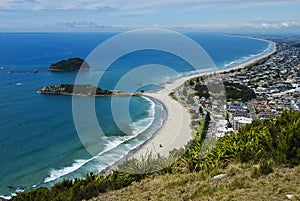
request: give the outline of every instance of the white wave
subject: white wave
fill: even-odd
[[[130,126],[133,129],[132,132],[133,135],[136,136],[141,133],[148,129],[151,125],[154,119],[155,118],[147,117],[149,118],[145,118],[140,120],[136,122],[131,123]]]
[[[84,160],[82,159],[75,160],[75,162],[70,166],[55,170],[56,169],[52,169],[50,172],[50,176],[44,179],[44,183],[47,183],[55,180],[71,173],[77,170],[86,164],[95,159],[101,155],[113,149],[114,149],[121,144],[130,139],[130,137],[108,137],[105,139],[103,139],[107,142],[104,150],[97,155],[89,159]]]
[[[182,73],[177,77],[180,78],[181,78],[190,76],[200,74],[202,73],[213,72],[217,69],[213,67],[210,68],[200,69],[199,69],[187,72]]]
[[[234,66],[245,63],[246,62],[258,57],[262,55],[263,54],[265,53],[260,53],[258,54],[252,54],[245,56],[242,57],[238,59],[228,62],[223,65],[224,68],[226,68]]]
[[[150,99],[150,98],[143,96],[141,97],[146,100],[146,101],[150,103],[150,106],[147,112],[148,114],[148,116],[144,118],[131,123],[129,126],[132,128],[132,132],[133,136],[131,136],[131,139],[135,137],[139,134],[143,132],[149,128],[152,124],[154,120],[155,116],[155,102]]]
[[[107,137],[106,140],[107,141],[104,151],[100,152],[97,156],[99,156],[117,147],[121,144],[125,142],[131,138],[129,136],[125,136],[119,137],[119,136],[117,137]]]
[[[143,96],[141,97],[143,98],[150,103],[150,106],[147,112],[148,113],[148,117],[139,120],[130,124],[131,128],[133,129],[132,133],[133,134],[129,136],[117,137],[107,137],[102,140],[106,143],[104,150],[95,156],[89,159],[84,160],[80,159],[76,160],[75,161],[71,166],[64,167],[60,169],[51,169],[49,177],[45,178],[44,181],[46,183],[50,182],[69,174],[77,170],[82,167],[86,164],[100,156],[114,149],[123,143],[134,138],[144,131],[150,127],[154,120],[155,116],[155,106],[156,106],[155,102],[150,99],[150,98]],[[100,168],[104,169],[107,167],[102,167]],[[117,161],[111,161],[114,163]],[[163,110],[163,106],[161,106],[162,108]]]
[[[158,107],[160,111],[163,111],[164,109],[163,103],[162,105],[160,102],[157,102],[156,107],[157,105],[157,109]]]
[[[14,191],[17,193],[21,193],[25,191],[26,190],[22,188],[18,188]]]
[[[162,78],[162,82],[165,83],[169,82],[171,78],[169,77],[171,76],[166,76]]]
[[[270,42],[267,48],[259,53],[255,54],[251,54],[246,56],[241,57],[241,58],[231,61],[228,63],[223,64],[223,68],[226,68],[234,66],[245,63],[253,59],[258,58],[261,56],[262,56],[270,52],[274,49],[274,44],[271,42]]]
[[[232,61],[226,64],[224,64],[225,69],[226,68],[234,64],[235,62],[236,64],[236,61]]]
[[[0,199],[8,200],[12,199],[12,196],[8,196],[0,195]]]
[[[190,71],[178,72],[177,74],[164,77],[161,80],[160,85],[163,86],[166,84],[171,83],[177,80],[178,79],[190,76],[199,74],[201,73],[212,72],[216,70],[216,68],[212,67],[211,68],[195,69]]]
[[[232,61],[228,63],[226,63],[222,66],[225,68],[227,68],[239,65],[247,62],[251,60],[259,57],[265,54],[265,52],[257,54],[251,54],[240,58],[236,60]]]
[[[148,111],[147,111],[150,117],[154,117],[155,113],[155,102],[150,99],[150,98],[143,96],[141,97],[146,100],[146,101],[150,103],[150,107]]]
[[[14,85],[17,85],[18,86],[23,84],[20,82],[18,82]]]
[[[88,160],[76,160],[72,165],[72,166],[61,168],[63,169],[56,170],[52,170],[49,177],[45,178],[44,182],[47,183],[51,181],[57,180],[56,179],[68,174],[77,170],[85,164],[91,160],[91,159]]]
[[[12,193],[11,192],[10,196],[0,195],[0,199],[9,200],[10,200],[14,197],[18,195],[17,194],[16,192]],[[24,192],[23,190],[22,192]],[[19,193],[20,193],[20,192],[19,191]]]

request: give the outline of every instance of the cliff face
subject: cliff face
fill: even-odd
[[[52,64],[48,69],[48,70],[53,71],[58,71],[62,72],[73,71],[84,70],[88,70],[90,67],[88,63],[84,60],[80,58],[71,58],[67,60],[63,60],[59,62]]]

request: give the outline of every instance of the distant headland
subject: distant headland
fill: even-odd
[[[48,86],[44,87],[37,92],[41,94],[59,95],[80,96],[125,96],[140,95],[141,93],[142,92],[133,93],[129,93],[113,90],[104,90],[98,87],[93,86],[89,84],[75,84],[77,85],[71,84],[58,84],[60,85]]]
[[[88,63],[84,60],[80,58],[71,58],[69,59],[60,61],[51,65],[48,69],[50,71],[65,72],[74,71],[85,70],[89,70],[90,67]]]

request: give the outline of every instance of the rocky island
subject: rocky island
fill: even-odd
[[[98,87],[93,86],[89,84],[76,84],[78,85],[70,84],[58,84],[60,85],[48,86],[44,87],[38,91],[38,93],[43,94],[60,95],[79,96],[125,96],[138,95],[138,93],[132,94],[114,90],[104,90]]]
[[[73,71],[85,70],[89,70],[90,67],[88,63],[84,60],[80,58],[71,58],[69,59],[60,61],[51,65],[48,69],[50,71],[64,72]]]

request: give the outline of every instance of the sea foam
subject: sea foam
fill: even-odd
[[[144,118],[131,123],[129,126],[132,128],[132,133],[134,137],[148,129],[152,124],[154,120],[155,116],[155,105],[154,100],[153,102],[150,98],[143,96],[141,97],[146,100],[146,101],[150,103],[150,106],[147,112],[148,113],[147,117]]]
[[[85,159],[79,159],[74,161],[74,163],[70,166],[64,167],[60,169],[53,169],[50,171],[50,175],[46,178],[44,180],[45,184],[46,183],[50,182],[74,172],[93,160],[94,160],[108,152],[111,151],[116,148],[120,145],[136,137],[141,133],[142,133],[150,127],[154,120],[155,116],[155,102],[150,99],[150,98],[143,96],[142,97],[143,99],[150,103],[150,107],[147,111],[148,114],[146,118],[141,119],[131,123],[130,126],[132,129],[132,134],[128,136],[116,137],[107,137],[101,141],[105,141],[105,149],[97,155],[89,159],[83,160]],[[125,156],[128,152],[127,150],[125,154],[121,154]],[[99,166],[104,169],[107,167]],[[132,150],[136,147],[131,147]],[[118,161],[113,161],[114,164]]]

